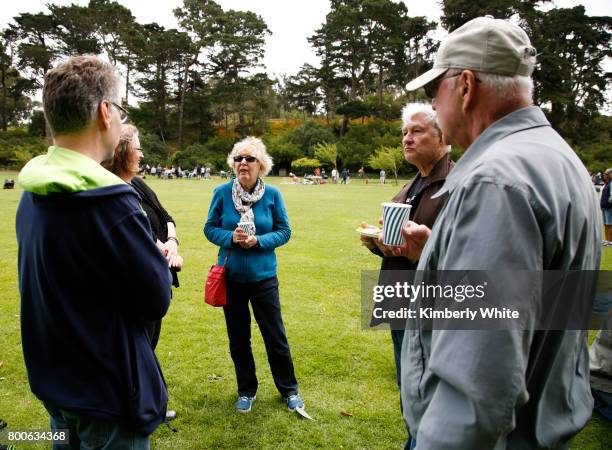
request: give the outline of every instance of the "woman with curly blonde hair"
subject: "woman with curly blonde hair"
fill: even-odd
[[[275,385],[287,403],[289,410],[303,408],[304,404],[299,394],[292,358],[281,315],[275,249],[289,241],[291,231],[284,203],[279,190],[264,183],[262,177],[268,174],[272,167],[272,161],[262,141],[254,137],[249,137],[235,144],[227,159],[229,165],[236,175],[235,179],[215,189],[204,229],[204,233],[210,242],[220,247],[217,263],[226,265],[226,283],[227,303],[224,310],[231,355],[235,366],[238,388],[238,399],[235,406],[238,412],[246,413],[250,411],[255,398],[258,385],[251,345],[249,301],[263,337]]]

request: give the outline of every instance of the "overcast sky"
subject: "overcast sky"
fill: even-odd
[[[306,62],[317,65],[317,58],[314,54],[307,39],[324,21],[329,9],[329,0],[216,0],[224,9],[251,10],[262,16],[273,34],[266,39],[266,50],[264,62],[269,75],[293,74]],[[130,9],[140,23],[155,22],[168,28],[177,28],[177,23],[172,12],[175,7],[182,5],[182,0],[165,0],[161,1],[141,0],[116,0]],[[4,0],[0,9],[0,28],[6,27],[13,17],[23,12],[35,13],[47,10],[44,4],[49,2],[65,5],[73,3],[86,5],[89,0],[26,0],[10,1]],[[568,0],[554,0],[556,6],[565,7],[584,4],[588,15],[612,15],[612,0],[590,0],[586,1]],[[425,15],[437,21],[440,15],[439,0],[404,0],[410,15],[416,16]]]

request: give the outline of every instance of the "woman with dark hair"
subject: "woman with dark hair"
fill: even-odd
[[[179,241],[176,232],[176,227],[173,219],[160,203],[154,191],[137,175],[139,171],[139,163],[143,156],[136,126],[123,124],[120,139],[114,153],[113,159],[102,163],[105,168],[114,173],[132,186],[138,193],[142,199],[141,203],[151,226],[153,236],[160,250],[166,258],[173,277],[173,286],[179,287],[177,272],[181,271],[183,264],[183,259],[178,252]],[[161,320],[156,321],[147,321],[146,328],[154,350],[159,338],[161,327]]]

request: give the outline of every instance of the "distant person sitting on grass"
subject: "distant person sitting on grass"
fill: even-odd
[[[70,443],[65,448],[148,449],[150,435],[165,418],[168,390],[145,329],[145,320],[161,320],[169,307],[171,295],[171,277],[167,262],[153,240],[148,222],[133,188],[99,164],[112,157],[128,113],[120,106],[120,81],[113,66],[93,56],[78,56],[61,63],[46,73],[43,89],[43,109],[54,143],[46,154],[33,159],[20,171],[19,182],[24,191],[18,208],[16,221],[23,355],[32,392],[42,401],[49,415],[52,431],[69,430]]]
[[[258,384],[251,344],[251,315],[248,307],[250,303],[264,341],[275,385],[291,411],[303,408],[305,404],[300,397],[291,354],[281,313],[275,249],[288,242],[291,232],[285,206],[279,190],[263,181],[262,177],[268,174],[272,167],[272,160],[261,140],[253,137],[248,137],[234,145],[228,157],[228,165],[236,171],[236,178],[215,188],[204,230],[207,239],[219,247],[218,264],[226,264],[226,278],[227,304],[223,307],[226,323],[231,356],[235,367],[238,389],[238,398],[235,405],[238,412],[245,413],[250,411],[256,395]],[[238,226],[239,221],[247,224],[248,233]]]

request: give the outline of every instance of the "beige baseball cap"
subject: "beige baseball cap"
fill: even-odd
[[[410,82],[406,85],[407,90],[415,90],[425,85],[439,77],[450,68],[467,69],[500,75],[513,76],[517,75],[530,76],[534,69],[536,52],[524,30],[506,20],[496,19],[490,16],[476,18],[466,23],[448,35],[441,44],[436,56],[433,68]]]

